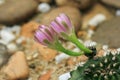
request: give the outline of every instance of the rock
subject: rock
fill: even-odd
[[[0,23],[5,24],[6,24],[10,25],[15,24],[19,22],[21,22],[25,20],[29,17],[34,13],[35,13],[36,8],[37,10],[37,5],[38,5],[36,1],[34,0],[28,0],[30,1],[26,0],[6,0],[5,3],[0,6]]]
[[[40,25],[36,22],[33,21],[29,22],[23,25],[21,31],[21,36],[23,36],[29,38],[33,37],[35,31],[38,27]]]
[[[64,53],[61,53],[55,57],[56,64],[60,64],[58,63],[62,62],[62,60],[68,59],[70,56]]]
[[[80,29],[81,21],[81,14],[79,10],[77,8],[68,6],[64,6],[62,7],[56,8],[50,11],[48,14],[44,15],[43,20],[42,18],[41,23],[47,25],[45,24],[49,25],[51,21],[53,21],[60,13],[64,13],[69,16],[72,22],[75,27],[76,32],[77,31]]]
[[[120,17],[115,17],[117,18],[113,18],[112,20],[107,21],[100,25],[99,25],[97,30],[92,38],[92,39],[98,43],[105,44],[103,45],[108,45],[113,48],[115,48],[120,47],[120,36],[119,38],[120,26],[119,28],[120,23],[119,20],[120,22]]]
[[[53,1],[51,0],[35,0],[37,1],[41,3],[41,2],[45,3],[49,3]]]
[[[51,8],[49,4],[45,3],[42,3],[38,5],[38,11],[44,13],[48,12],[49,10],[50,12],[50,8]]]
[[[108,5],[110,5],[117,8],[120,8],[120,0],[101,0],[102,2]]]
[[[17,52],[13,55],[11,57],[7,65],[3,68],[3,72],[9,77],[9,80],[13,80],[22,79],[28,77],[29,71],[28,65],[26,59],[25,54],[23,52],[19,51]]]
[[[11,53],[15,53],[18,49],[16,44],[14,43],[9,43],[8,45],[7,43],[8,52]]]
[[[6,64],[10,56],[8,53],[7,48],[4,44],[0,43],[0,67],[1,67],[5,64]]]
[[[5,43],[6,44],[7,44],[13,41],[14,39],[15,41],[15,36],[12,32],[8,31],[5,29],[3,29],[3,31],[2,29],[0,33],[1,37],[1,41],[2,39]]]
[[[45,74],[44,74],[41,76],[40,76],[38,80],[50,80],[52,70],[51,72],[51,70],[49,71]]]
[[[97,4],[93,6],[94,7],[89,10],[91,11],[89,11],[85,14],[84,15],[83,20],[82,29],[85,29],[89,26],[94,26],[89,24],[91,20],[92,20],[96,17],[98,17],[98,15],[102,15],[104,17],[102,18],[106,18],[101,20],[104,20],[102,21],[108,20],[112,18],[113,18],[113,16],[105,7],[100,4]],[[99,20],[95,22],[99,22],[101,22]],[[96,27],[98,24],[99,23],[97,23]],[[101,17],[100,16],[100,18],[101,18]],[[96,24],[96,23],[95,23],[95,24]]]
[[[68,80],[71,76],[70,77],[70,72],[66,72],[68,73],[65,73],[59,76],[59,80]]]
[[[62,6],[66,5],[76,7],[82,9],[88,8],[91,4],[92,2],[92,0],[55,0],[57,4],[57,5]]]
[[[116,16],[120,16],[120,9],[116,11]]]
[[[55,57],[57,55],[57,51],[49,48],[38,43],[34,43],[31,48],[31,51],[38,50],[39,52],[39,58],[40,56],[43,60],[48,61],[52,61]]]

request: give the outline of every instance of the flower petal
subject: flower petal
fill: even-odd
[[[67,27],[72,27],[71,21],[70,20],[68,16],[63,13],[59,15],[62,20],[69,26]]]

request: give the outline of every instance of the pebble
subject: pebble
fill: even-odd
[[[36,51],[36,49],[39,53],[38,59],[39,58],[40,58],[46,61],[52,61],[54,59],[58,52],[55,50],[49,48],[40,44],[35,42],[33,45],[31,45],[30,51]],[[38,54],[37,53],[37,55],[38,55]]]
[[[76,52],[80,52],[80,49],[76,47],[77,48],[72,49],[72,51]]]
[[[32,57],[35,58],[37,58],[39,55],[39,53],[35,52],[37,53],[34,53]]]
[[[76,7],[80,9],[85,9],[89,7],[90,7],[90,6],[93,1],[91,0],[73,0],[75,1],[69,0],[70,1],[66,0],[55,0],[57,5],[60,6],[67,6],[65,5],[70,6]]]
[[[67,59],[70,57],[70,56],[64,53],[61,53],[55,57],[56,64],[59,64],[62,60]]]
[[[106,50],[110,47],[107,45],[103,45],[102,48],[104,50]]]
[[[102,14],[98,14],[96,15],[91,19],[89,20],[88,25],[92,26],[96,26],[106,20],[106,16]]]
[[[120,22],[120,17],[116,17],[112,19],[103,23],[104,24],[99,25],[98,28],[92,38],[92,40],[96,41],[97,43],[109,45],[110,49],[112,46],[112,48],[116,48],[120,47],[120,36],[119,38],[120,26],[119,28],[120,23],[119,20]]]
[[[50,12],[50,8],[51,8],[49,4],[47,3],[42,3],[38,5],[38,11],[44,13],[48,12],[49,10]]]
[[[83,19],[82,29],[87,29],[90,25],[95,27],[99,25],[98,24],[102,23],[101,22],[109,20],[113,18],[113,14],[110,12],[109,12],[107,8],[100,4],[98,4],[96,3],[88,12],[84,14]],[[92,20],[92,21],[91,22],[91,20]],[[97,20],[97,21],[96,22],[96,20]]]
[[[21,28],[19,25],[15,25],[11,27],[11,32],[15,34],[17,36],[21,35],[20,34]]]
[[[5,43],[6,44],[10,43],[11,41],[15,40],[16,37],[15,36],[12,32],[8,32],[7,30],[1,30],[0,32],[1,38]]]
[[[71,76],[70,77],[70,72],[66,72],[68,73],[65,73],[59,76],[59,80],[68,80]]]
[[[53,0],[35,0],[41,3],[49,3]]]
[[[53,9],[45,15],[44,15],[42,20],[41,21],[42,25],[43,24],[49,25],[51,22],[52,21],[61,13],[64,13],[69,16],[74,26],[76,31],[77,31],[81,28],[80,27],[82,19],[81,13],[80,12],[78,8],[67,6],[63,6],[61,7],[55,8]]]
[[[29,22],[21,26],[22,27],[21,30],[21,36],[25,37],[26,38],[33,38],[35,30],[38,28],[39,24],[39,23],[32,21]]]
[[[94,32],[93,30],[89,29],[88,32],[87,38],[89,39],[93,36]]]
[[[120,16],[120,10],[117,10],[116,12],[116,16]]]
[[[27,60],[30,61],[34,58],[30,55],[28,57],[27,55]]]
[[[5,0],[5,3],[0,6],[0,23],[2,24],[13,25],[17,23],[19,23],[24,21],[29,17],[33,15],[31,14],[34,14],[37,9],[38,4],[37,3],[35,0],[28,0],[30,1],[26,0]]]
[[[7,45],[5,45],[1,43],[0,44],[0,67],[1,67],[5,64],[6,64],[8,60],[10,55],[9,56],[8,50],[6,46]]]
[[[20,36],[20,37],[16,39],[16,44],[21,44],[26,38],[22,36]]]
[[[15,80],[22,79],[28,77],[29,73],[29,70],[25,55],[22,51],[17,51],[19,52],[14,53],[11,57],[7,65],[3,68],[3,72],[8,76],[9,76],[9,80]]]
[[[101,0],[102,2],[106,4],[116,8],[120,8],[120,0]]]
[[[0,5],[1,5],[5,3],[5,0],[0,0]]]
[[[10,43],[8,44],[7,45],[8,51],[11,53],[13,53],[17,51],[18,49],[16,44],[14,43]]]
[[[84,42],[84,45],[89,48],[90,47],[96,47],[97,43],[93,41],[89,40],[88,40]]]

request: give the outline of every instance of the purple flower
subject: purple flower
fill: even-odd
[[[54,30],[54,31],[58,33],[58,34],[62,32],[68,33],[72,31],[72,27],[73,28],[70,20],[68,16],[62,13],[62,15],[61,13],[58,17],[57,16],[55,20],[51,22],[51,26]]]
[[[54,37],[55,33],[52,28],[44,25],[40,25],[42,26],[39,26],[38,31],[37,29],[34,36],[36,41],[42,44],[47,46],[49,44],[53,42],[54,42]]]

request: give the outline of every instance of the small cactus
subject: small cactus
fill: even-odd
[[[71,78],[68,80],[120,80],[120,52],[116,50],[110,50],[112,51],[107,51],[105,56],[91,59],[87,61],[84,65],[80,66],[78,66],[76,70],[72,71],[71,70],[70,76],[71,74]]]

